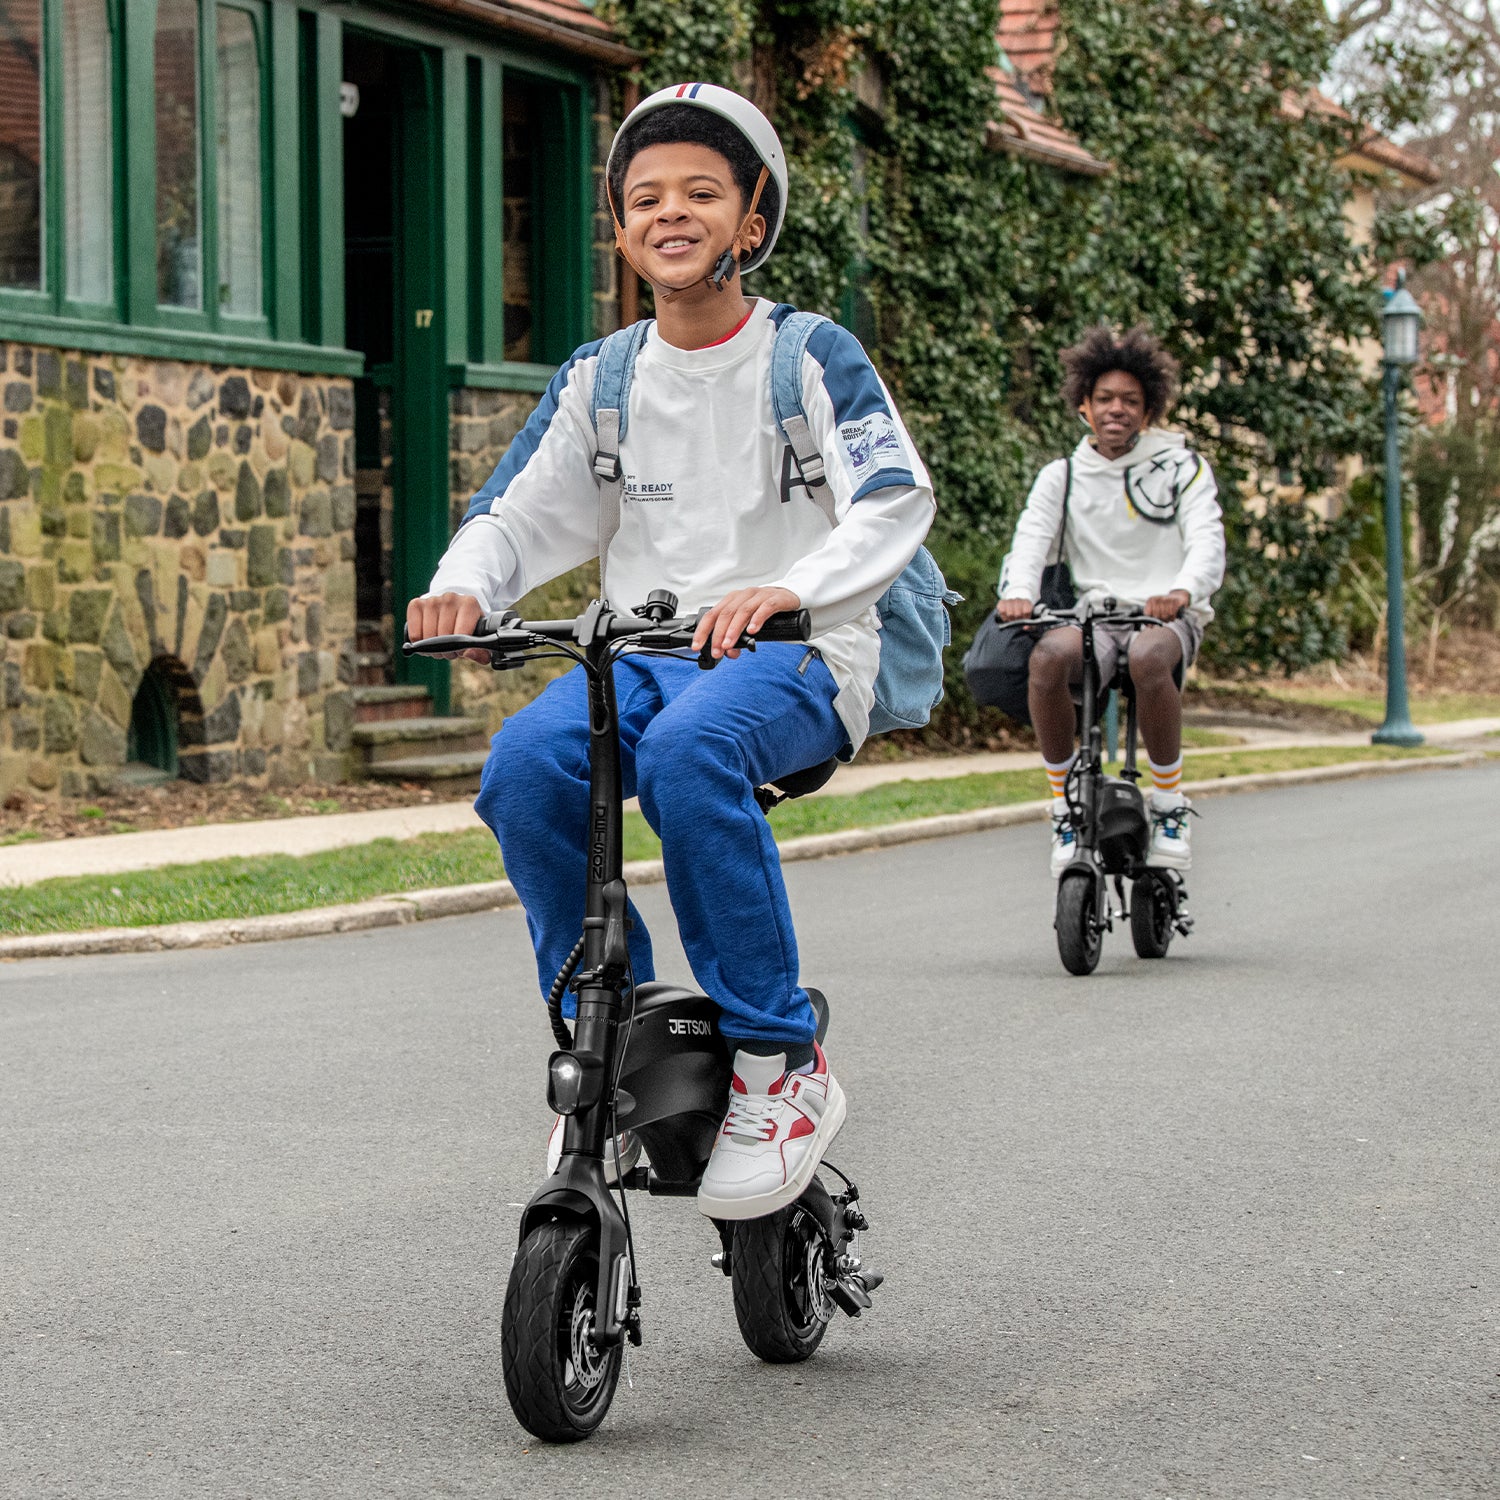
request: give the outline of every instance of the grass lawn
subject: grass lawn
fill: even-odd
[[[493,839],[484,830],[369,843],[303,857],[272,856],[221,860],[118,875],[58,878],[19,888],[0,888],[0,934],[15,935],[206,920],[287,912],[421,889],[494,880],[504,874]],[[856,795],[820,797],[787,803],[773,812],[771,822],[778,840],[1041,799],[1047,794],[1045,777],[1039,767],[937,780],[891,782]],[[1228,751],[1192,757],[1186,768],[1190,781],[1348,762],[1407,758],[1430,751],[1361,746]],[[625,858],[654,858],[660,846],[638,812],[626,819]]]
[[[1247,707],[1253,708],[1254,697],[1261,696],[1353,713],[1376,727],[1384,720],[1385,700],[1382,694],[1345,693],[1331,687],[1326,689],[1277,684],[1273,686],[1263,686],[1245,695]],[[1439,724],[1474,718],[1500,717],[1500,694],[1453,692],[1426,695],[1409,693],[1409,705],[1412,721],[1417,724]],[[1217,684],[1220,691],[1235,691]]]
[[[1181,731],[1182,744],[1187,748],[1218,748],[1244,744],[1243,736],[1233,732],[1210,729],[1192,725],[1184,724]]]

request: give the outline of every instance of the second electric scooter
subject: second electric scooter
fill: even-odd
[[[1114,598],[1085,603],[1068,610],[1038,609],[1031,617],[1002,627],[1035,631],[1070,626],[1081,630],[1083,660],[1079,712],[1079,752],[1066,782],[1067,815],[1075,833],[1075,853],[1058,880],[1054,923],[1062,965],[1077,976],[1092,973],[1101,959],[1103,934],[1112,930],[1115,918],[1129,922],[1135,951],[1142,958],[1164,958],[1174,934],[1188,936],[1194,921],[1187,911],[1187,888],[1180,872],[1147,865],[1151,831],[1150,816],[1139,788],[1137,707],[1126,651],[1121,651],[1112,682],[1101,683],[1094,634],[1097,623],[1139,630],[1163,623],[1154,617],[1120,608]],[[1104,773],[1101,705],[1109,689],[1118,690],[1127,707],[1122,766],[1118,777]],[[1111,883],[1118,905],[1110,905]]]

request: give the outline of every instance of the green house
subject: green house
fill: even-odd
[[[584,0],[0,0],[0,800],[10,793],[91,795],[135,763],[196,779],[339,780],[355,765],[356,717],[455,709],[446,666],[397,660],[392,635],[409,596],[424,586],[463,505],[519,430],[555,367],[577,343],[617,325],[620,290],[597,178],[611,127],[608,81],[634,58]]]

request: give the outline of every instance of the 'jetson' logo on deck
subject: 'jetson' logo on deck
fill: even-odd
[[[712,1031],[711,1025],[706,1021],[694,1019],[668,1019],[668,1033],[675,1036],[687,1035],[700,1036],[710,1036]]]

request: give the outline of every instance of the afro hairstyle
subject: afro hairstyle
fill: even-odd
[[[1090,399],[1097,384],[1106,374],[1117,371],[1133,376],[1142,386],[1147,424],[1161,420],[1170,406],[1178,388],[1178,362],[1142,324],[1118,338],[1109,324],[1100,324],[1088,330],[1078,343],[1062,351],[1060,357],[1066,371],[1063,395],[1070,408],[1077,410]]]
[[[749,208],[763,164],[745,136],[728,120],[699,106],[672,103],[648,113],[620,138],[611,167],[609,188],[618,212],[623,215],[624,182],[631,162],[642,150],[655,145],[686,143],[704,146],[720,154],[729,164],[745,210]],[[768,176],[757,209],[770,226],[775,224],[779,207],[779,192],[775,179]]]

